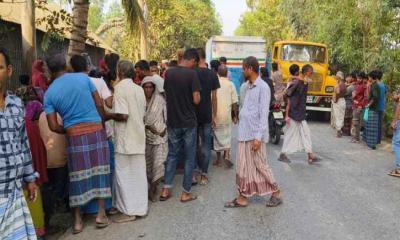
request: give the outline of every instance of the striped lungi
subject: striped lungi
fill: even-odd
[[[236,183],[238,190],[241,195],[246,197],[250,197],[254,195],[262,196],[270,194],[278,191],[279,189],[277,184],[274,178],[271,170],[267,162],[266,156],[266,147],[264,143],[261,144],[261,148],[255,153],[251,148],[252,141],[248,141],[246,142],[239,142],[237,148],[237,160],[236,179]]]
[[[146,144],[145,156],[146,160],[146,166],[147,176],[149,183],[153,183],[159,180],[163,177],[164,177],[165,169],[165,163],[167,158],[168,150],[168,144],[167,142],[155,145],[150,144]]]
[[[378,143],[379,120],[379,116],[378,112],[370,110],[368,112],[368,121],[365,122],[365,126],[363,134],[363,139],[364,141],[369,147],[374,148]]]
[[[69,184],[69,197],[70,207],[79,207],[84,205],[94,199],[103,199],[111,197],[110,168],[110,153],[105,130],[101,130],[77,136],[68,136],[68,152],[69,156],[68,163],[70,183]]]
[[[343,135],[349,136],[351,135],[351,131],[352,119],[353,113],[352,106],[347,106],[345,111],[344,124],[344,125],[342,129]]]
[[[23,195],[22,190],[15,190],[13,194],[8,198],[0,198],[0,239],[15,240],[26,239],[31,240],[35,240],[37,239],[34,226],[32,220],[28,206]]]

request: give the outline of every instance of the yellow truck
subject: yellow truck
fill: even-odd
[[[283,75],[284,81],[287,82],[289,75],[289,68],[292,64],[296,64],[300,66],[300,68],[306,64],[312,64],[314,71],[312,83],[309,83],[307,101],[307,110],[314,111],[327,112],[331,112],[331,102],[334,90],[336,84],[336,80],[333,76],[329,76],[330,73],[329,69],[327,45],[312,42],[296,41],[279,41],[274,43],[272,51],[272,61],[278,63],[280,69]]]

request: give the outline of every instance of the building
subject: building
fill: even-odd
[[[22,45],[21,22],[21,18],[26,16],[21,10],[23,7],[23,2],[6,3],[0,1],[0,47],[6,48],[9,52],[14,70],[13,76],[10,83],[10,88],[15,90],[19,85],[18,76],[23,73],[22,68]],[[51,37],[51,34],[47,34],[48,30],[46,25],[46,21],[36,23],[36,35],[37,57],[43,59],[47,56],[58,53],[63,53],[67,54],[70,36],[71,36],[70,32],[64,32],[63,36]],[[114,52],[114,50],[106,44],[102,39],[92,32],[88,31],[88,36],[89,40],[86,41],[86,51],[90,56],[94,64],[97,64],[104,56],[107,52]],[[40,8],[35,8],[35,17],[36,21],[43,19],[52,14],[61,10],[57,5],[49,4],[45,6],[50,10],[44,10]],[[62,22],[56,26],[61,27],[66,26],[66,23]]]

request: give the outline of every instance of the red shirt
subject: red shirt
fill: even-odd
[[[365,96],[366,91],[367,89],[365,84],[363,83],[358,83],[354,86],[353,97],[353,106],[352,104],[353,109],[360,108],[364,108],[366,104],[366,101],[368,101],[368,96]]]

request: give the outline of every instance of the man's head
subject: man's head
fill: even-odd
[[[290,75],[294,76],[298,76],[300,72],[300,67],[296,64],[292,64],[289,68]]]
[[[381,81],[383,76],[383,71],[379,70],[376,70],[378,75],[378,80]]]
[[[247,80],[253,79],[254,80],[259,74],[259,64],[257,58],[250,56],[243,60],[242,68],[244,77]]]
[[[178,66],[178,61],[176,60],[172,60],[168,63],[168,67],[174,67]]]
[[[365,72],[359,72],[357,75],[357,82],[362,82],[365,80],[363,79],[368,79],[367,74],[366,76]]]
[[[200,60],[199,55],[196,49],[192,48],[191,48],[189,49],[188,49],[184,52],[183,59],[185,66],[189,68],[194,68],[198,65],[199,61]]]
[[[6,90],[8,81],[12,74],[12,68],[10,58],[7,52],[4,48],[0,48],[0,91],[3,91],[3,94]]]
[[[264,81],[265,80],[269,79],[269,75],[268,71],[265,67],[261,67],[260,70],[261,77]]]
[[[227,69],[226,65],[220,65],[218,68],[218,75],[221,77],[227,77],[228,75],[228,67]]]
[[[302,69],[302,74],[306,77],[312,78],[311,77],[313,74],[313,67],[309,64],[307,64],[303,66]]]
[[[369,71],[368,77],[370,82],[374,82],[378,81],[380,76],[380,72],[378,70],[374,70],[370,72]]]
[[[197,50],[199,57],[200,61],[204,61],[206,58],[206,54],[204,48],[197,48]]]
[[[45,59],[47,67],[50,77],[50,83],[66,71],[66,62],[65,55],[61,54],[57,54],[49,57]]]
[[[270,65],[272,66],[272,70],[273,72],[278,71],[278,63],[274,62]]]
[[[344,82],[345,81],[344,74],[342,71],[338,71],[336,74],[336,80],[339,82]]]
[[[117,74],[119,79],[121,80],[129,78],[130,79],[134,79],[135,77],[135,68],[132,62],[131,62],[127,60],[122,60],[118,62],[117,69]]]
[[[140,60],[135,64],[135,68],[136,76],[137,76],[142,80],[145,78],[143,77],[150,75],[150,68],[149,63],[145,60]]]
[[[353,82],[353,78],[352,74],[347,74],[345,80],[347,85],[348,84],[352,84]]]
[[[79,73],[84,72],[85,74],[88,70],[88,65],[87,61],[84,56],[78,55],[73,55],[70,60],[70,64],[74,72]]]
[[[149,61],[149,65],[150,67],[155,66],[159,67],[158,66],[158,62],[154,60],[150,60],[152,61]]]
[[[211,70],[212,70],[217,73],[218,73],[219,66],[221,66],[220,62],[217,60],[212,60],[210,63]]]
[[[219,58],[219,62],[224,65],[228,64],[227,63],[227,58],[222,56],[222,57]]]
[[[160,74],[160,70],[158,66],[150,66],[150,71],[152,74],[156,74],[159,75]]]

